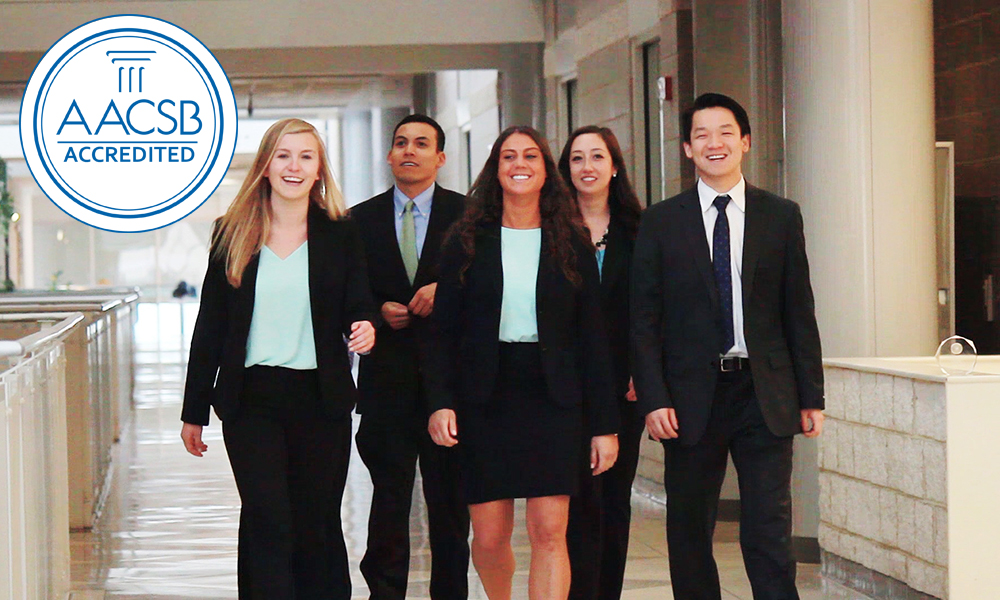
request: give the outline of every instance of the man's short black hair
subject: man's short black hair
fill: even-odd
[[[445,133],[441,126],[432,118],[426,115],[420,114],[411,114],[399,121],[395,127],[393,133],[393,141],[399,128],[404,125],[410,123],[423,123],[431,126],[436,130],[437,144],[437,152],[443,152],[445,145]]]
[[[730,97],[719,93],[706,93],[699,96],[690,107],[686,109],[682,115],[682,122],[684,141],[690,144],[693,124],[693,117],[695,112],[706,109],[719,107],[729,110],[734,116],[740,131],[740,138],[750,135],[751,129],[747,112],[737,101]]]

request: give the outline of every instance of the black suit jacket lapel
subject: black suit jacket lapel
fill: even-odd
[[[436,184],[431,205],[431,211],[416,273],[414,281],[416,287],[420,287],[437,264],[444,235],[448,226],[445,222],[448,216],[448,211],[443,198],[442,188]]]
[[[500,224],[495,224],[488,224],[482,228],[482,242],[477,245],[477,253],[479,253],[491,285],[497,299],[497,305],[501,304],[503,289],[503,270]]]
[[[536,319],[539,341],[547,341],[555,338],[554,334],[550,337],[548,330],[551,318],[560,310],[565,310],[564,306],[559,306],[557,291],[561,285],[568,285],[556,260],[555,256],[551,253],[544,229],[541,234],[539,265],[536,280]]]
[[[613,219],[609,225],[607,244],[603,264],[601,268],[601,290],[605,300],[614,290],[619,277],[624,276],[627,271],[626,250],[625,245],[629,243],[625,229]]]
[[[719,302],[711,256],[705,229],[703,214],[696,189],[691,189],[686,192],[680,203],[680,218],[684,221],[681,228],[684,232],[685,240],[695,263],[696,268],[701,275],[707,288],[713,307],[717,309]]]
[[[314,331],[325,331],[324,323],[328,316],[327,312],[319,309],[326,304],[319,296],[320,290],[324,288],[322,279],[328,271],[323,268],[336,256],[332,249],[328,245],[329,237],[324,231],[326,224],[322,222],[329,219],[320,209],[310,206],[307,223],[308,259],[308,281],[310,300],[310,309]],[[314,334],[314,342],[318,345],[321,341],[318,336]]]
[[[249,331],[252,318],[255,300],[255,292],[260,256],[260,251],[251,258],[244,271],[239,288],[235,289],[236,299],[235,304],[236,320],[242,340],[248,339]]]
[[[375,209],[377,214],[373,224],[377,229],[375,239],[384,240],[381,251],[381,255],[386,262],[382,265],[369,265],[369,269],[385,269],[391,278],[393,289],[397,284],[408,290],[412,287],[406,274],[405,266],[402,259],[395,227],[395,219],[394,188],[392,188],[375,199],[377,203]]]
[[[745,218],[742,269],[741,280],[742,295],[745,305],[747,300],[751,295],[755,273],[767,224],[767,217],[761,202],[759,190],[747,184],[745,195]]]

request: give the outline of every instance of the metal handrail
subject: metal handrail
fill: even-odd
[[[0,341],[0,357],[16,357],[25,355],[33,352],[42,345],[65,334],[85,318],[81,312],[70,313],[58,323],[43,328],[39,331],[17,340],[9,341]]]
[[[135,292],[130,293],[108,294],[44,295],[0,295],[0,304],[20,304],[27,303],[50,304],[57,304],[78,302],[83,303],[100,302],[115,299],[125,302],[136,301],[139,297],[139,293]]]
[[[33,310],[38,311],[56,310],[69,311],[88,311],[107,312],[124,304],[122,299],[117,298],[103,301],[88,302],[87,300],[70,302],[43,302],[31,301],[13,302],[8,299],[0,299],[0,311],[18,310],[19,311],[29,311]]]
[[[89,290],[83,293],[42,293],[26,291],[0,295],[0,313],[21,312],[60,312],[109,313],[139,300],[141,293],[136,287],[129,289]]]
[[[105,297],[112,296],[122,296],[132,294],[141,294],[141,288],[138,286],[114,286],[110,287],[101,287],[74,289],[61,289],[57,290],[41,289],[22,289],[9,292],[3,292],[0,296],[5,297],[50,297],[99,296]]]
[[[64,311],[48,311],[26,312],[10,312],[8,313],[0,312],[0,322],[16,322],[20,321],[31,322],[37,322],[42,321],[53,324],[80,311],[73,311],[68,309]]]

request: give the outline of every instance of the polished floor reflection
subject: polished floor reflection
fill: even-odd
[[[133,425],[117,447],[111,484],[98,525],[90,532],[72,533],[72,600],[122,599],[151,600],[236,598],[236,548],[239,500],[216,420],[204,433],[210,450],[202,460],[186,454],[179,438],[179,419],[184,370],[182,347],[189,336],[197,304],[185,304],[184,319],[179,318],[178,305],[140,306],[137,328],[136,411]],[[664,507],[636,495],[624,599],[671,599],[664,527]],[[366,528],[371,485],[367,472],[355,452],[352,459],[347,490],[342,510],[356,598],[368,598],[368,591],[357,567],[366,545]],[[715,548],[725,600],[752,598],[740,555],[735,524],[723,523],[718,527]],[[411,521],[412,555],[408,597],[428,599],[429,551],[423,505],[418,493]],[[821,579],[816,565],[799,565],[799,587],[803,600],[834,599],[858,599],[866,597]],[[518,563],[514,589],[514,598],[527,598],[527,571],[529,548],[522,524],[515,529],[514,545]],[[471,598],[487,598],[470,567]],[[523,503],[519,503],[518,523],[523,523]]]

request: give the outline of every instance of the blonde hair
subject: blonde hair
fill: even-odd
[[[276,151],[279,142],[286,134],[310,133],[316,138],[320,163],[319,178],[309,192],[309,201],[324,210],[332,220],[341,218],[346,212],[344,198],[331,172],[324,144],[315,127],[308,122],[295,118],[287,118],[274,123],[263,136],[253,164],[236,196],[224,216],[220,218],[213,233],[212,242],[214,258],[225,261],[227,281],[236,289],[240,286],[243,274],[254,255],[260,251],[268,238],[272,216],[270,200],[271,186],[265,173]]]

